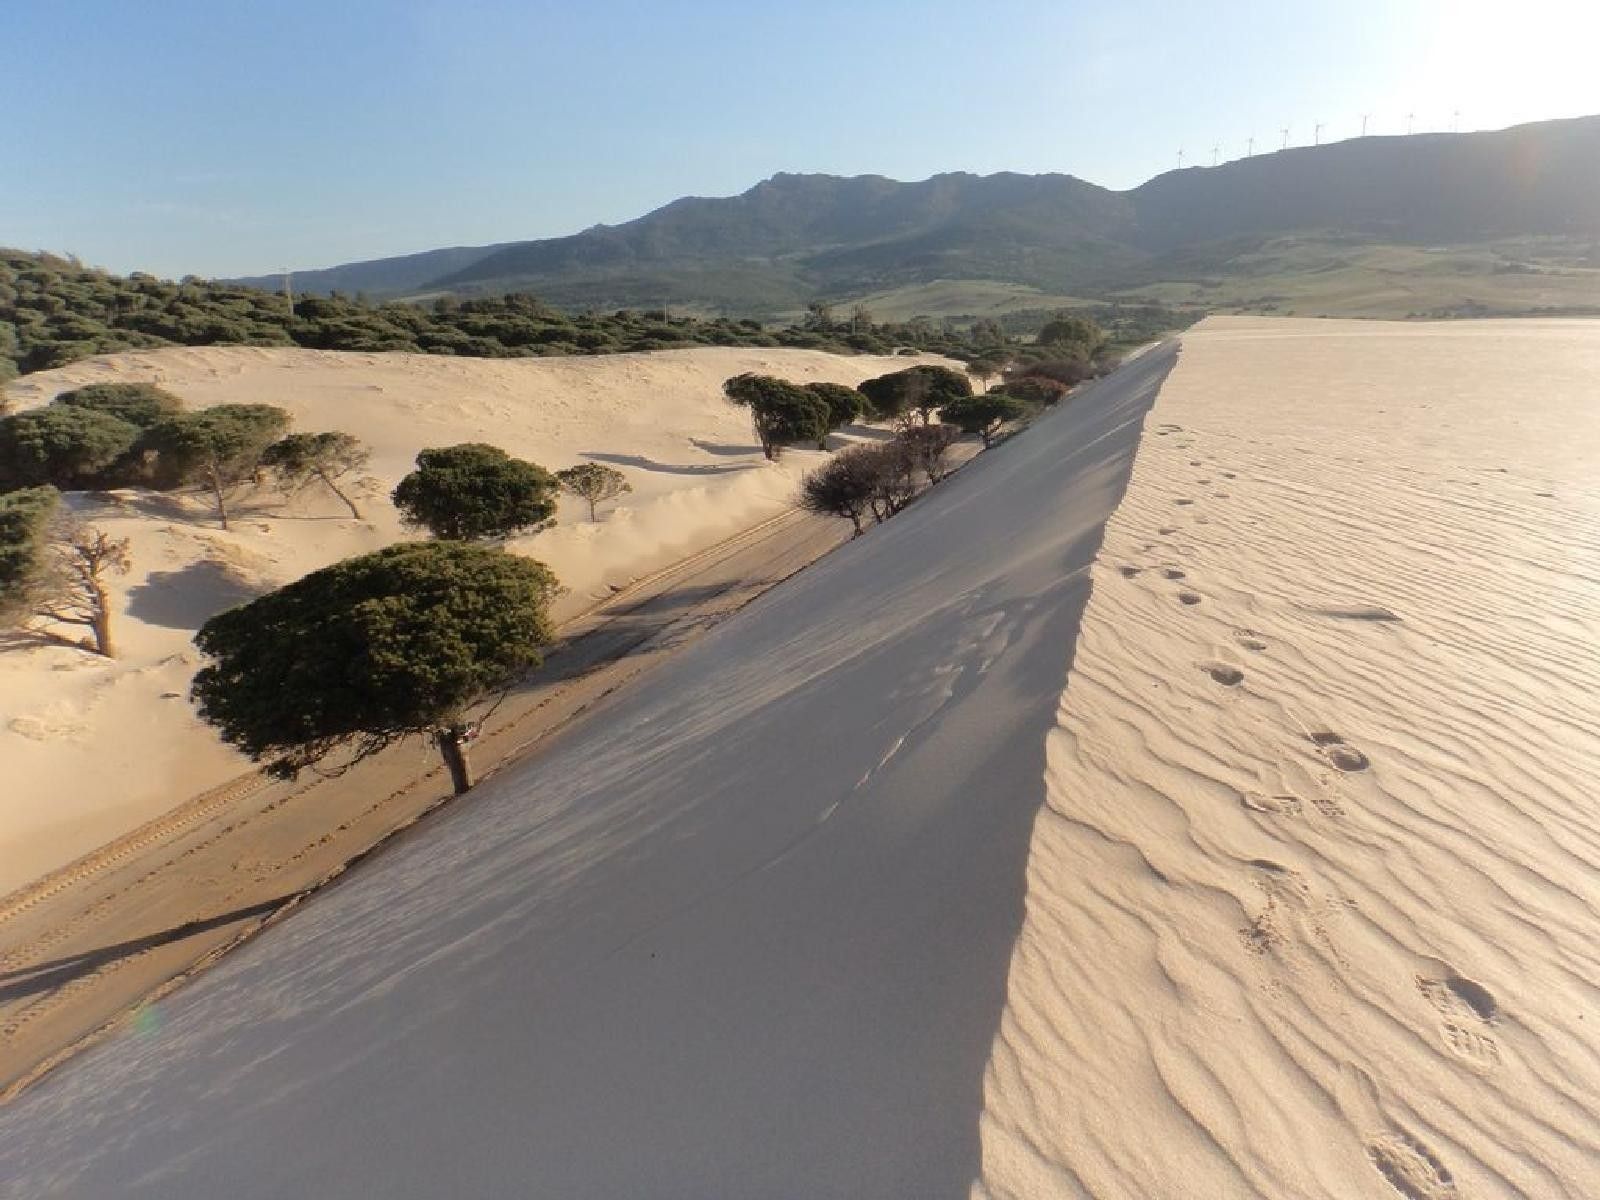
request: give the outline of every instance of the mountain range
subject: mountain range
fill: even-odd
[[[732,198],[681,198],[635,220],[564,237],[439,250],[297,273],[297,291],[366,293],[374,298],[529,291],[560,306],[680,306],[752,314],[793,310],[814,299],[843,300],[939,280],[986,280],[1057,294],[1107,296],[1212,270],[1227,276],[1230,262],[1286,235],[1334,235],[1357,244],[1419,246],[1478,244],[1517,238],[1557,238],[1582,243],[1600,236],[1600,117],[1584,117],[1479,133],[1373,137],[1257,155],[1215,167],[1172,170],[1128,191],[1113,191],[1067,174],[942,174],[916,183],[881,177],[779,174]],[[271,288],[282,281],[271,275],[242,281]]]

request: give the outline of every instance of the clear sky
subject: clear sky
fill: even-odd
[[[445,246],[553,236],[629,219],[680,195],[732,195],[778,171],[925,177],[943,170],[1065,172],[1121,189],[1174,166],[1181,146],[1190,165],[1241,156],[1253,134],[1257,152],[1278,146],[1287,125],[1291,144],[1355,136],[1367,112],[1373,133],[1449,128],[1458,109],[1461,130],[1600,112],[1600,0],[1211,0],[783,0],[7,0],[0,26],[8,51],[0,85],[0,244],[70,253],[112,269],[213,276],[308,268]]]

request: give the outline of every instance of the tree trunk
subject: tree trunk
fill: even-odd
[[[467,740],[467,726],[457,724],[435,731],[435,739],[450,774],[455,794],[459,795],[469,790],[472,785],[471,769],[466,746]]]
[[[597,517],[596,512],[597,504],[596,500],[588,497],[587,501],[589,509],[591,523],[597,522]]]
[[[207,478],[212,490],[215,504],[219,515],[221,528],[227,531],[230,527],[227,510],[220,475],[214,467],[207,471]]]
[[[98,580],[91,578],[87,583],[92,596],[92,609],[90,625],[93,635],[97,652],[104,657],[115,658],[115,649],[111,629],[111,614],[108,596]]]
[[[319,471],[318,476],[331,491],[347,506],[353,518],[358,520],[362,519],[362,515],[356,504],[337,485],[331,477]]]

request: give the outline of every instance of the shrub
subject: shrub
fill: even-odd
[[[229,529],[228,499],[234,491],[255,479],[265,450],[284,433],[291,419],[285,411],[271,405],[221,405],[168,418],[153,425],[139,443],[157,456],[158,487],[174,487],[191,485],[203,487],[210,493],[222,528]]]
[[[297,491],[314,480],[320,482],[347,506],[353,518],[361,520],[362,512],[338,482],[341,478],[365,468],[369,460],[369,451],[352,435],[340,432],[293,433],[268,446],[261,456],[261,465],[277,474],[281,484],[289,492]]]
[[[1007,382],[997,389],[994,393],[1008,396],[1037,407],[1050,407],[1061,401],[1071,391],[1068,386],[1052,378],[1041,376],[1025,376]]]
[[[1034,407],[1021,398],[1001,392],[991,392],[963,399],[945,406],[940,412],[941,422],[952,425],[966,433],[980,435],[987,450],[992,444],[993,436],[1003,424],[1024,417]]]
[[[104,383],[94,384],[59,394],[52,403],[97,411],[115,417],[139,428],[147,428],[182,411],[182,402],[178,397],[154,385],[139,383]]]
[[[1091,359],[1105,345],[1106,335],[1097,323],[1089,318],[1059,311],[1040,331],[1036,340],[1038,344],[1060,350],[1085,360]]]
[[[844,449],[820,468],[808,474],[802,482],[799,501],[800,508],[818,515],[845,517],[851,521],[855,538],[862,534],[864,518],[872,511],[872,503],[878,493],[881,464],[872,452],[872,447],[857,446]]]
[[[560,587],[541,563],[482,546],[444,541],[401,544],[332,565],[206,622],[194,642],[211,661],[195,677],[192,690],[202,718],[216,726],[225,740],[281,776],[290,776],[348,746],[361,758],[413,733],[433,733],[459,792],[471,785],[465,747],[472,733],[464,718],[468,708],[486,695],[513,682],[540,661],[540,650],[555,636],[547,609]]]
[[[562,490],[582,499],[587,503],[591,522],[595,521],[597,505],[633,490],[620,470],[597,463],[583,463],[557,472],[556,477]]]
[[[971,382],[964,373],[936,365],[921,365],[864,381],[858,389],[867,398],[875,417],[886,420],[901,417],[912,411],[919,412],[925,425],[929,422],[932,413],[947,403],[972,394]]]
[[[902,445],[914,464],[926,475],[930,484],[940,482],[948,473],[948,452],[960,436],[955,426],[941,424],[914,426],[898,431],[895,441]]]
[[[0,490],[51,485],[66,490],[95,486],[107,470],[132,447],[140,431],[124,420],[92,409],[53,405],[0,418]]]
[[[828,409],[828,430],[836,430],[857,420],[867,412],[869,405],[866,397],[857,389],[830,382],[815,382],[804,385],[805,390],[822,401]]]
[[[39,486],[0,494],[0,625],[11,627],[31,615],[47,565],[46,556],[48,529],[60,502],[59,492],[52,486]]]
[[[417,469],[402,479],[393,492],[393,502],[410,525],[426,528],[440,539],[473,540],[508,537],[519,532],[536,531],[552,524],[556,509],[557,480],[540,466],[512,457],[496,446],[469,442],[451,447],[421,450],[416,459]]]
[[[732,403],[749,409],[753,426],[765,456],[771,461],[778,458],[783,446],[802,441],[823,445],[829,428],[830,410],[824,399],[800,386],[771,376],[748,373],[725,380],[724,394]]]
[[[1087,360],[1067,359],[1052,359],[1029,364],[1011,373],[1007,378],[1009,383],[1025,378],[1048,379],[1069,388],[1093,376],[1094,368]]]

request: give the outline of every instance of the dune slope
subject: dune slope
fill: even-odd
[[[1164,351],[968,467],[891,522],[758,600],[536,761],[498,776],[413,843],[402,845],[164,1005],[160,1028],[92,1053],[0,1115],[0,1195],[162,1194],[499,1195],[533,1186],[555,1196],[961,1195],[978,1167],[976,1111],[1017,922],[1029,826],[1044,792],[1044,738],[1066,679],[1094,552],[1129,471],[1140,420],[1173,356]]]

